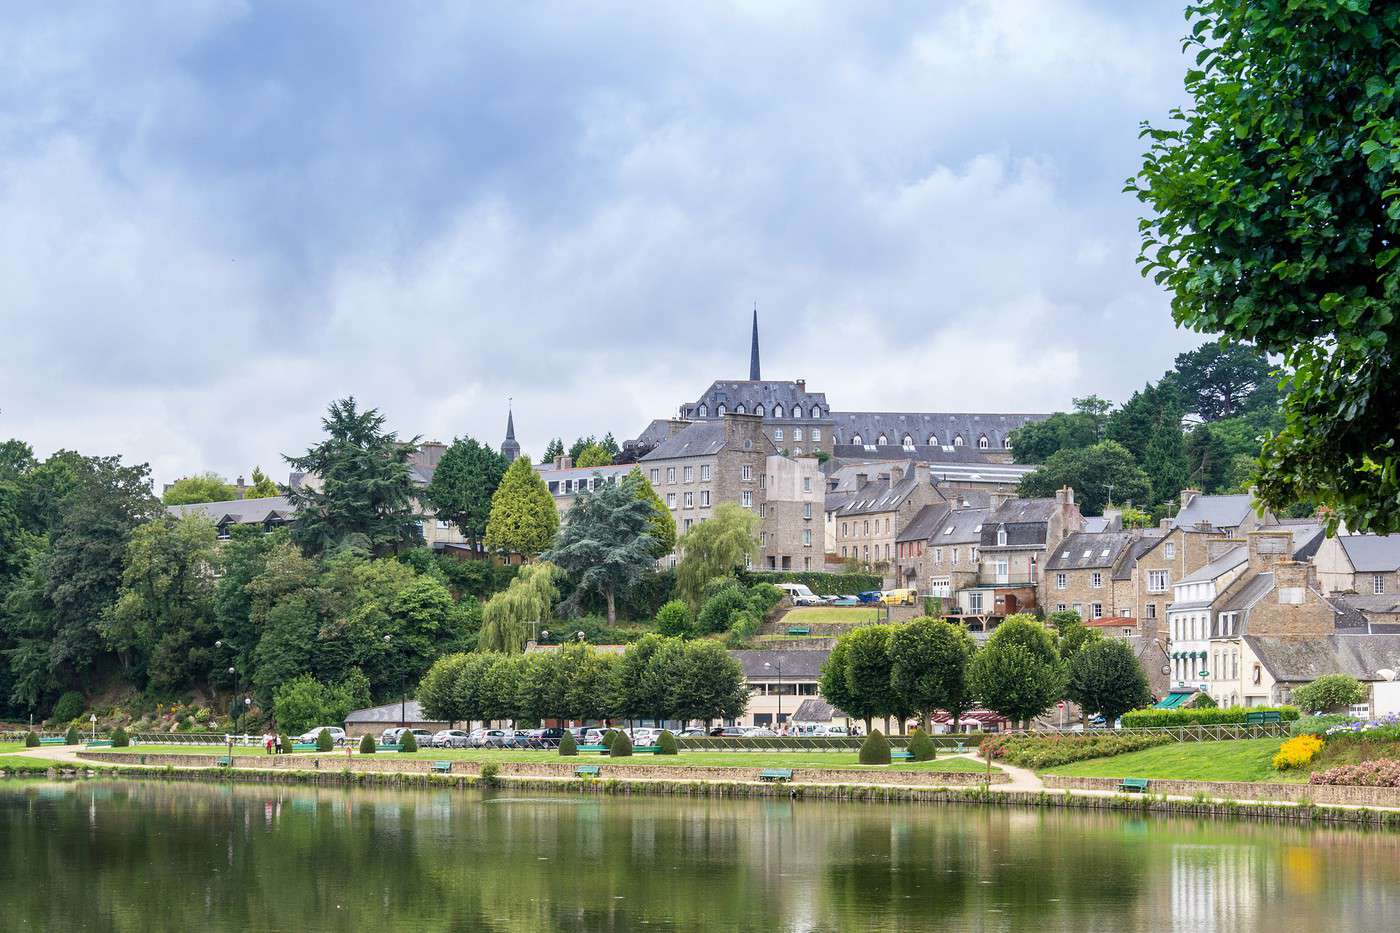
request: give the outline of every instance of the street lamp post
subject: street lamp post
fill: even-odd
[[[782,673],[782,661],[780,657],[776,664],[769,662],[764,662],[765,669],[771,670],[776,669],[778,677],[778,705],[776,725],[781,725],[782,721],[782,690],[783,686]]]
[[[90,721],[92,728],[92,737],[95,742],[96,740],[96,728],[97,718],[94,712],[90,717]]]

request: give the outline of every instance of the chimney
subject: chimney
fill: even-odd
[[[914,473],[918,486],[926,485],[930,483],[930,470],[927,462],[915,462],[914,467]]]
[[[989,510],[994,513],[998,509],[1004,504],[1014,498],[1014,494],[1008,492],[997,490],[989,493]]]
[[[904,478],[905,468],[901,465],[892,465],[889,472],[889,478],[888,485],[891,490]]]
[[[1074,505],[1074,493],[1073,488],[1067,485],[1060,488],[1055,494],[1056,502],[1061,505]]]
[[[805,393],[805,378],[799,378],[795,380],[797,393]]]
[[[867,483],[869,478],[867,473],[862,472],[855,475],[855,488],[857,491],[863,487]]]
[[[1292,534],[1286,531],[1254,531],[1247,534],[1249,549],[1249,564],[1251,570],[1259,571],[1270,569],[1281,562],[1292,561]]]
[[[571,456],[563,455],[557,459],[558,467],[559,469],[564,470],[572,469],[574,464]]]
[[[1159,522],[1158,528],[1168,530],[1173,529],[1174,525],[1172,518],[1162,518]]]
[[[1105,508],[1103,512],[1103,517],[1106,521],[1106,531],[1122,531],[1122,509],[1115,507],[1110,508]]]
[[[238,475],[236,486],[239,488],[243,488],[246,484],[245,483],[245,479],[243,475]]]
[[[688,426],[691,422],[684,419],[670,419],[668,422],[668,437],[675,435]]]
[[[1214,533],[1215,529],[1211,522],[1203,520],[1196,523],[1192,528],[1193,531],[1204,534],[1209,534]]]
[[[1243,539],[1231,538],[1216,538],[1207,542],[1207,562],[1213,562],[1225,554],[1246,543]]]
[[[1180,507],[1184,509],[1188,506],[1191,500],[1194,496],[1201,495],[1201,490],[1190,488],[1183,488],[1180,492]]]

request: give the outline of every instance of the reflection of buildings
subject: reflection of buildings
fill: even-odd
[[[1183,933],[1207,933],[1255,928],[1259,899],[1268,895],[1261,887],[1275,887],[1279,882],[1277,877],[1261,871],[1259,860],[1265,856],[1259,847],[1251,845],[1210,845],[1176,844],[1171,847],[1170,884],[1171,929]]]

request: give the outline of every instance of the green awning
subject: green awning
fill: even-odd
[[[1189,691],[1183,692],[1175,691],[1170,693],[1156,704],[1153,708],[1164,709],[1170,709],[1179,707],[1188,699],[1194,695],[1195,691]]]

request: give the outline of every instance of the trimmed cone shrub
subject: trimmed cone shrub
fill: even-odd
[[[663,730],[660,734],[657,740],[658,754],[665,755],[678,755],[678,747],[675,736],[668,730]]]
[[[496,787],[499,783],[499,764],[492,762],[482,764],[479,778],[479,782],[482,786],[491,787]]]
[[[615,734],[614,740],[609,748],[609,753],[611,757],[630,757],[633,753],[633,746],[631,740],[625,732],[619,731]]]
[[[71,746],[81,744],[81,734],[76,726],[70,726],[65,737],[65,744]]]
[[[889,765],[889,739],[877,728],[872,728],[871,732],[861,744],[861,765]]]
[[[377,747],[376,741],[372,735],[367,734],[362,737],[359,746],[359,752],[362,754],[372,754],[376,753]]]
[[[891,749],[888,741],[879,729],[873,729],[861,745],[859,756],[860,764],[889,764],[891,760]]]
[[[323,728],[318,734],[316,743],[319,752],[328,752],[334,750],[334,741],[328,729]]]
[[[930,738],[922,729],[915,729],[910,738],[908,745],[908,750],[911,754],[914,761],[923,761],[934,760],[936,753],[935,747]]]
[[[281,752],[285,754],[291,752],[293,748],[293,744],[288,734],[284,733],[279,736],[279,747]]]
[[[416,737],[411,731],[404,731],[399,738],[399,753],[415,753],[419,750]]]
[[[617,730],[609,729],[603,734],[602,744],[610,749],[617,734]]]
[[[560,756],[577,756],[578,752],[577,743],[571,731],[565,729],[559,743],[559,752]]]
[[[113,732],[111,738],[111,744],[113,748],[128,747],[130,743],[129,737],[125,729],[119,726]]]
[[[39,747],[41,743],[38,735],[33,731],[29,731],[25,737],[25,746],[29,748]]]

